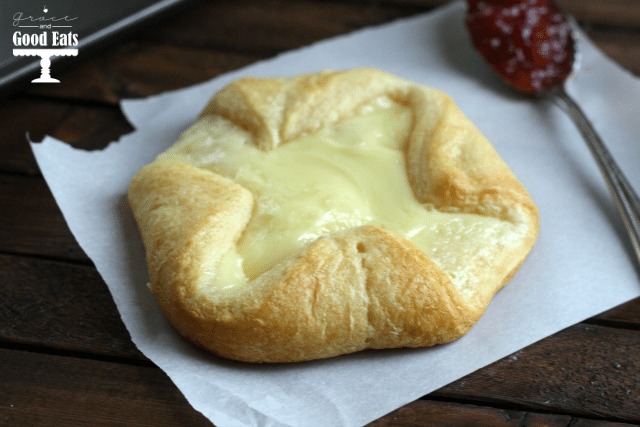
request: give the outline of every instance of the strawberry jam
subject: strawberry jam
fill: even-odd
[[[523,92],[532,93],[563,82],[572,71],[573,63],[574,42],[570,26],[566,18],[550,0],[468,0],[466,23],[475,46],[489,63],[497,74],[512,86]]]

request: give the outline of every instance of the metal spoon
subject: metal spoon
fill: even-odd
[[[468,0],[469,5],[477,15],[472,18],[468,16],[467,23],[477,47],[494,69],[509,85],[522,92],[551,100],[567,113],[574,122],[588,146],[608,186],[630,240],[633,251],[640,268],[640,199],[617,164],[587,117],[579,106],[566,91],[565,82],[576,72],[575,23],[550,0],[536,0],[503,2],[492,0]],[[540,31],[554,43],[555,52],[546,54],[541,46],[529,41],[528,50],[519,49],[518,55],[512,55],[514,41],[507,51],[499,44],[504,40],[524,34],[530,34],[534,31]],[[517,63],[532,67],[528,71],[530,77],[534,75],[531,70],[544,65],[544,72],[537,73],[543,77],[523,81]],[[530,15],[520,21],[514,16],[535,7],[539,14],[538,27],[532,26]],[[515,25],[511,34],[507,31],[510,18],[512,23],[522,23],[521,29]],[[500,16],[501,22],[491,22],[500,13],[504,13]],[[556,28],[546,29],[540,22],[547,24]],[[504,39],[499,40],[500,30]],[[484,35],[474,31],[485,31]]]
[[[552,100],[566,112],[574,122],[588,146],[608,186],[630,240],[633,251],[640,266],[640,199],[589,120],[579,106],[565,90],[564,84],[559,84],[542,91],[540,95]]]

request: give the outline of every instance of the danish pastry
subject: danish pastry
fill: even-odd
[[[495,293],[512,277],[534,245],[538,231],[538,211],[529,194],[486,139],[446,94],[402,79],[379,70],[365,68],[342,71],[328,71],[288,78],[244,78],[229,84],[213,97],[193,126],[186,130],[175,144],[135,174],[127,194],[145,246],[151,290],[169,321],[187,339],[221,357],[252,362],[291,362],[325,358],[367,349],[428,346],[449,342],[465,334],[482,315]]]

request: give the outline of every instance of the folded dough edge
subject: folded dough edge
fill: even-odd
[[[485,311],[494,294],[508,282],[533,247],[538,231],[538,211],[529,194],[490,144],[447,95],[374,69],[358,69],[277,79],[246,78],[233,82],[214,96],[201,115],[221,115],[250,133],[256,145],[266,151],[304,134],[342,120],[367,103],[383,95],[410,107],[414,114],[414,125],[407,143],[406,170],[416,198],[440,210],[492,216],[524,228],[521,241],[509,246],[509,250],[495,253],[494,264],[478,272],[482,286],[462,292],[428,256],[409,241],[372,224],[322,237],[243,287],[217,291],[207,289],[207,282],[223,255],[233,248],[251,217],[254,201],[250,192],[227,178],[185,163],[158,160],[142,168],[132,181],[128,197],[145,246],[151,289],[168,320],[186,338],[220,357],[252,362],[292,362],[330,357],[371,348],[422,347],[453,341],[466,333]]]

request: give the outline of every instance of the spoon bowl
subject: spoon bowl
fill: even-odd
[[[576,52],[575,23],[550,0],[468,0],[466,24],[475,46],[496,73],[509,85],[520,92],[552,101],[568,114],[580,132],[595,160],[608,186],[629,238],[634,255],[640,268],[640,199],[589,120],[581,108],[566,91],[565,83],[578,69],[578,56]]]

